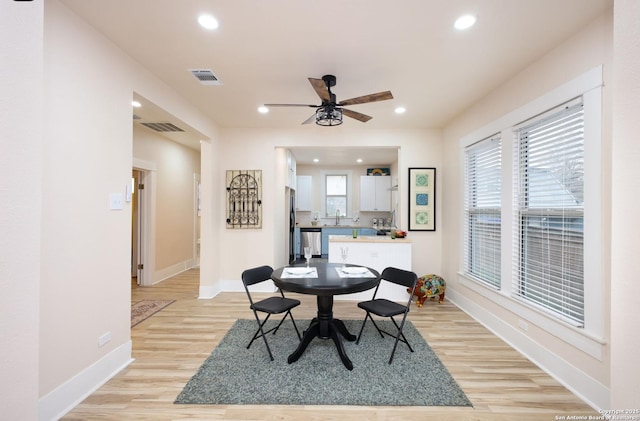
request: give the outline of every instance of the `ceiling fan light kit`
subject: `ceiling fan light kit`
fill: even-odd
[[[308,79],[317,94],[322,101],[321,105],[301,104],[265,104],[266,107],[311,107],[316,108],[316,112],[301,124],[308,124],[315,120],[317,125],[326,126],[336,126],[342,124],[344,115],[362,122],[368,122],[372,117],[352,110],[340,107],[351,105],[361,104],[386,100],[393,99],[393,96],[390,91],[385,91],[349,99],[339,102],[336,101],[336,96],[331,91],[331,87],[336,86],[336,77],[333,75],[325,75],[320,79],[310,78]]]
[[[339,125],[343,123],[343,114],[341,109],[337,108],[332,108],[328,107],[324,108],[321,107],[316,110],[316,124],[323,126],[335,126]]]

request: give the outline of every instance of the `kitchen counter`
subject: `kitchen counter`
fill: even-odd
[[[392,239],[390,235],[384,236],[359,236],[355,238],[351,235],[329,235],[329,242],[369,243],[395,243],[402,244],[411,243],[411,239],[406,237],[404,238],[398,238]]]
[[[296,226],[295,236],[298,242],[298,243],[295,247],[297,259],[299,256],[300,243],[299,239],[302,231],[310,229],[321,231],[321,256],[328,259],[329,243],[329,237],[336,236],[334,237],[352,238],[352,230],[358,230],[358,238],[370,238],[370,241],[375,241],[377,231],[376,228],[369,226],[345,225],[319,225],[315,226],[305,223],[306,224]],[[379,236],[381,239],[376,241],[384,241],[385,236]],[[386,237],[390,240],[390,237]]]
[[[364,266],[372,268],[381,273],[387,267],[394,267],[406,270],[412,270],[412,241],[408,238],[399,238],[393,239],[389,236],[382,236],[360,235],[355,239],[350,235],[329,235],[328,242],[328,263],[343,263],[341,248],[348,248],[348,255],[344,263]],[[384,282],[380,285],[380,294],[393,301],[406,301],[408,297],[406,290],[395,285]],[[373,291],[368,291],[360,293],[348,294],[335,299],[362,301],[371,299]]]

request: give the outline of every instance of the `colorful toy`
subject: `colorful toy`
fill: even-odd
[[[417,304],[420,308],[429,297],[431,301],[435,301],[435,297],[438,296],[440,305],[444,300],[446,285],[446,281],[440,276],[432,274],[429,274],[419,278],[413,292],[410,287],[406,291],[417,297]]]

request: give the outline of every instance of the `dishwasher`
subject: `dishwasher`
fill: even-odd
[[[311,247],[312,257],[321,257],[322,253],[322,232],[321,228],[300,228],[301,242],[301,248],[300,253],[301,257],[304,256],[304,247]]]

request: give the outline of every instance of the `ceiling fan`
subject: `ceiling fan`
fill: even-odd
[[[335,94],[331,92],[331,87],[336,86],[336,77],[333,75],[324,75],[322,79],[308,78],[312,86],[322,101],[321,105],[301,104],[263,104],[267,107],[309,107],[316,108],[316,112],[301,124],[309,124],[315,120],[316,124],[326,126],[333,126],[342,124],[342,118],[343,114],[358,121],[365,122],[369,121],[372,117],[343,107],[353,105],[381,101],[394,98],[390,91],[385,91],[353,98],[338,102],[337,103]]]

